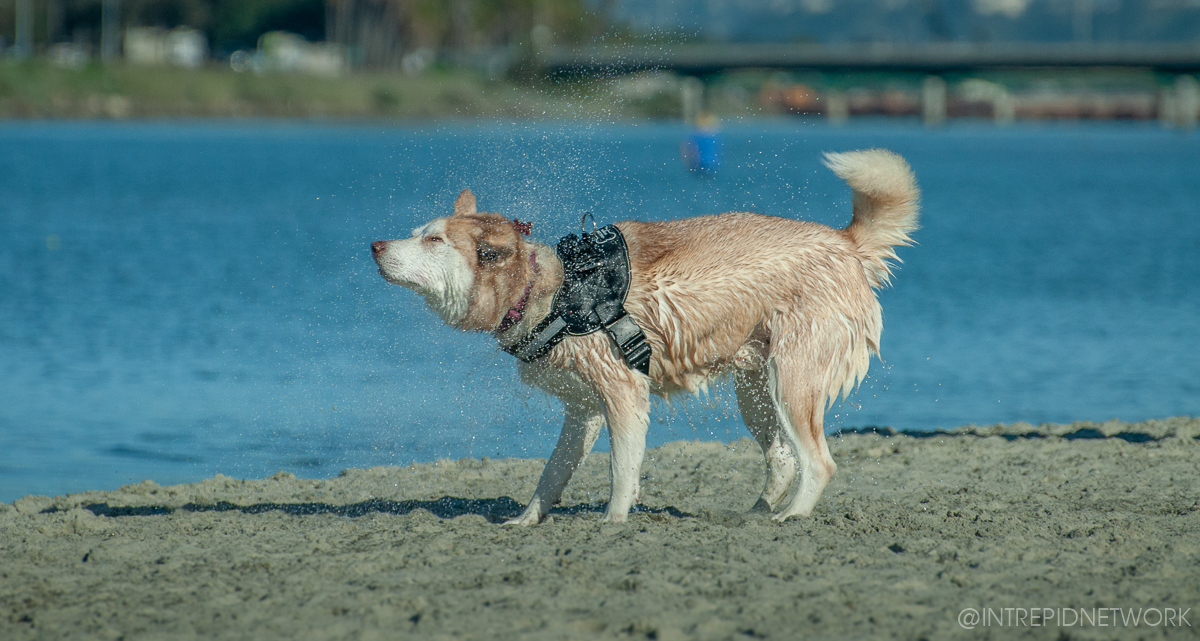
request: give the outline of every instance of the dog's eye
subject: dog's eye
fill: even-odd
[[[477,248],[477,259],[482,264],[488,264],[497,262],[511,254],[513,251],[500,247],[494,247],[485,243],[481,243]]]
[[[426,236],[422,239],[426,242],[438,242],[436,243],[444,242],[442,238],[437,236]]]

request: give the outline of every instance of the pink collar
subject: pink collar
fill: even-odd
[[[509,309],[505,316],[500,323],[495,333],[499,334],[507,331],[521,321],[533,287],[536,281],[536,275],[540,273],[540,268],[536,258],[536,252],[531,250],[530,257],[530,264],[532,268],[534,277],[529,282],[526,286],[522,296],[517,305]]]

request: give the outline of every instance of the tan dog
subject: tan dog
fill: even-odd
[[[644,457],[650,394],[695,393],[716,377],[732,372],[742,418],[764,452],[769,476],[757,507],[778,508],[799,468],[803,475],[797,493],[775,519],[809,514],[836,469],[826,444],[822,415],[840,393],[844,398],[867,374],[870,354],[879,352],[882,312],[873,291],[888,284],[895,246],[908,244],[917,225],[919,192],[907,163],[889,150],[873,150],[826,155],[826,164],[853,189],[853,220],[845,229],[751,213],[731,213],[665,222],[618,222],[629,249],[631,281],[624,307],[645,333],[653,352],[647,376],[629,367],[606,332],[567,337],[538,362],[520,364],[521,379],[562,399],[566,415],[561,435],[525,512],[509,524],[532,525],[544,518],[607,424],[611,440],[611,495],[604,521],[624,521],[638,497],[640,468]],[[453,216],[433,220],[407,239],[373,242],[372,251],[384,279],[419,292],[446,323],[461,329],[494,332],[502,347],[518,343],[548,314],[564,272],[553,248],[524,239],[520,224],[497,214],[477,212],[474,194],[465,189],[455,202]]]

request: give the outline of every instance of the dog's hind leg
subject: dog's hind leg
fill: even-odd
[[[532,499],[522,515],[504,524],[530,526],[541,522],[552,506],[558,503],[567,483],[591,450],[604,424],[604,417],[599,400],[592,396],[586,398],[564,399],[565,419],[559,439],[544,469]]]
[[[801,478],[800,486],[787,507],[772,518],[781,521],[795,515],[809,516],[823,490],[836,471],[837,467],[828,450],[823,427],[824,408],[827,396],[823,383],[831,356],[839,352],[835,349],[825,349],[820,337],[810,336],[802,340],[803,329],[795,332],[775,331],[774,336],[786,336],[784,340],[773,343],[768,361],[769,386],[782,429],[790,440],[799,459]]]
[[[767,467],[767,480],[762,494],[751,510],[768,512],[776,508],[784,497],[797,472],[797,460],[779,425],[779,421],[770,389],[767,368],[763,367],[737,370],[734,376],[734,386],[740,412],[747,427],[762,449]]]

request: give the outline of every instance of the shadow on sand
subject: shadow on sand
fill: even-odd
[[[875,434],[887,437],[900,435],[920,439],[943,437],[981,436],[979,437],[998,436],[1008,441],[1047,438],[1056,435],[1035,431],[1020,433],[1000,433],[984,432],[974,429],[945,430],[941,429],[925,431],[917,430],[897,430],[891,427],[868,426],[860,428],[845,428],[831,434],[834,438],[846,435],[854,435]],[[1097,429],[1084,427],[1058,436],[1068,441],[1083,440],[1098,440],[1112,438],[1118,439],[1131,443],[1157,442],[1163,439],[1139,432],[1123,431],[1109,436]]]
[[[237,511],[247,514],[258,514],[277,510],[295,516],[330,514],[353,518],[375,513],[405,515],[417,510],[424,510],[442,519],[450,519],[467,515],[478,515],[493,523],[500,523],[519,515],[525,507],[508,496],[491,499],[470,499],[447,496],[427,501],[416,500],[392,501],[376,499],[345,505],[337,505],[326,503],[261,503],[243,506],[223,501],[210,504],[189,503],[177,508],[162,506],[111,506],[105,503],[88,504],[83,507],[98,516],[114,517],[166,515],[177,511],[192,512],[226,512]],[[551,509],[551,514],[599,513],[604,511],[606,504],[582,504]],[[665,514],[678,518],[693,517],[673,507],[653,508],[636,505],[632,513]]]

